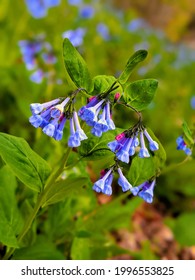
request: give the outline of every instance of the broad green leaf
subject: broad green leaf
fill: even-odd
[[[14,260],[61,260],[65,259],[64,255],[58,250],[54,244],[55,243],[50,242],[45,236],[39,235],[37,238],[36,243],[30,246],[16,250],[13,257]]]
[[[141,62],[146,58],[148,53],[147,52],[146,50],[138,50],[130,57],[126,65],[124,70],[119,77],[118,80],[121,84],[125,84],[129,78],[133,70],[136,66],[137,64]]]
[[[152,157],[148,158],[141,158],[137,156],[133,159],[133,160],[128,173],[127,177],[130,182],[133,186],[136,186],[142,183],[148,179],[155,175],[155,169],[154,162]]]
[[[17,184],[15,176],[13,174],[8,166],[4,166],[0,171],[0,242],[4,244],[5,245],[12,247],[18,247],[18,245],[16,237],[20,230],[23,224],[21,216],[17,206],[17,204],[15,192]]]
[[[66,37],[63,42],[63,54],[65,67],[69,76],[74,84],[77,88],[83,88],[87,91],[90,92],[92,89],[92,81],[90,77],[89,71],[87,67],[87,65],[83,58],[76,49]]]
[[[92,79],[94,86],[94,90],[93,94],[97,94],[105,92],[111,88],[111,87],[117,80],[114,76],[100,75],[96,76]],[[122,88],[118,83],[113,87],[118,86],[118,88],[114,90],[113,90],[111,94],[114,96],[115,93],[118,92],[122,93]]]
[[[78,193],[81,192],[83,186],[87,184],[89,179],[87,178],[89,177],[84,176],[74,177],[76,176],[71,176],[67,178],[67,179],[56,182],[47,194],[44,202],[43,205],[44,206],[56,203],[63,200],[67,197],[68,197],[74,193]]]
[[[71,249],[71,259],[74,260],[87,260],[91,259],[90,256],[90,239],[88,238],[81,238],[75,237],[72,244]]]
[[[149,128],[147,128],[147,130],[151,137],[154,141],[158,142],[159,146],[158,150],[154,152],[150,152],[150,155],[151,154],[149,158],[141,158],[137,156],[133,158],[132,163],[128,172],[127,176],[129,180],[133,186],[136,186],[140,184],[154,176],[158,174],[163,167],[166,160],[166,153],[162,145],[159,140]],[[145,141],[147,147],[148,145],[147,140],[145,137]]]
[[[187,144],[191,145],[190,146],[194,144],[194,142],[193,138],[192,133],[186,122],[184,121],[182,125],[184,135],[185,141],[186,139]]]
[[[88,139],[82,141],[80,147],[78,147],[78,151],[80,155],[81,156],[82,156],[84,160],[90,160],[92,161],[102,159],[106,157],[111,157],[114,155],[113,154],[109,148],[108,149],[107,143],[114,140],[114,138],[117,134],[117,130],[113,130],[115,131],[109,131],[105,133],[100,137],[93,136],[91,133],[87,133]]]
[[[4,160],[18,178],[28,187],[35,191],[41,191],[50,172],[50,168],[46,161],[42,158],[30,148],[29,144],[22,138],[3,133],[0,133],[0,154]]]
[[[145,80],[140,80],[130,83],[125,87],[124,94],[124,98],[125,102],[129,104],[133,107],[139,111],[144,110],[150,103],[154,97],[155,92],[158,86],[158,81],[154,79],[143,79]]]
[[[181,245],[188,246],[194,246],[195,244],[195,214],[194,212],[190,212],[188,213],[182,213],[174,222],[173,231],[176,239]]]

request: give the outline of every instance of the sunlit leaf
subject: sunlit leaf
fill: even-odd
[[[118,79],[118,80],[121,84],[125,84],[129,78],[133,70],[136,66],[137,64],[141,62],[145,59],[147,55],[147,51],[145,50],[138,50],[130,57],[125,67],[124,71],[123,71]]]
[[[92,89],[92,83],[87,65],[83,58],[76,49],[66,37],[63,42],[63,54],[65,67],[67,71],[67,72],[75,86],[79,88],[83,88],[87,91],[90,92]]]
[[[146,109],[149,104],[150,104],[154,97],[154,95],[158,86],[158,81],[154,79],[143,79],[145,80],[140,80],[130,83],[125,87],[124,92],[124,98],[125,102],[129,104],[133,107],[139,111]]]

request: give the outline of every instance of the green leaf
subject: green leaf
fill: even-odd
[[[18,246],[16,236],[19,232],[23,224],[21,216],[17,206],[17,204],[15,192],[17,185],[16,179],[15,177],[8,166],[4,166],[0,171],[0,240],[3,244],[8,246],[17,248]]]
[[[141,158],[137,156],[133,158],[127,177],[133,186],[135,186],[139,185],[154,176],[158,174],[163,167],[166,160],[166,153],[162,145],[159,140],[149,128],[147,128],[148,133],[150,134],[151,138],[159,144],[159,148],[156,152],[151,152],[151,156],[148,158]],[[147,140],[145,139],[146,146],[148,146]]]
[[[81,238],[75,237],[72,244],[71,249],[71,259],[76,260],[87,260],[91,259],[90,256],[90,239],[88,238]]]
[[[95,76],[92,81],[93,81],[94,86],[94,90],[93,94],[97,94],[105,92],[118,80],[113,76],[101,75],[97,75],[99,76]],[[122,88],[118,83],[118,88],[111,92],[113,93],[110,93],[114,95],[114,94],[119,91],[122,92]]]
[[[133,160],[128,173],[127,177],[133,186],[137,186],[150,178],[155,175],[155,169],[154,162],[152,157],[148,158],[141,158],[137,156],[133,159]]]
[[[124,70],[119,77],[118,80],[121,84],[125,84],[129,78],[133,70],[139,62],[142,62],[147,56],[148,52],[145,50],[138,50],[130,57],[126,65]]]
[[[38,235],[37,238],[36,243],[32,245],[25,248],[17,249],[19,250],[15,251],[13,258],[15,260],[61,260],[65,259],[64,255],[58,250],[52,242],[51,242],[47,240],[49,239],[42,235]]]
[[[109,131],[105,133],[100,137],[93,136],[91,133],[87,133],[88,139],[82,141],[80,147],[78,147],[78,153],[82,156],[84,160],[90,160],[92,161],[101,159],[107,157],[111,157],[114,155],[113,154],[109,148],[108,149],[107,143],[114,140],[114,138],[118,133],[119,129],[117,129],[113,131]]]
[[[146,108],[150,103],[154,97],[155,92],[158,86],[158,81],[154,79],[143,79],[145,80],[140,80],[130,83],[125,87],[124,94],[124,98],[125,102],[130,104],[133,107],[139,111],[140,111]]]
[[[67,197],[68,197],[74,193],[78,193],[81,192],[82,187],[88,183],[88,177],[84,176],[74,177],[76,176],[71,176],[64,180],[61,180],[54,184],[53,186],[47,194],[43,206],[45,206],[56,203],[63,200]]]
[[[195,244],[195,236],[194,232],[195,226],[195,214],[194,212],[191,212],[187,213],[182,213],[174,222],[173,231],[176,239],[181,245],[188,246],[194,246]]]
[[[76,49],[66,37],[63,42],[63,54],[65,67],[69,76],[74,84],[77,88],[83,88],[87,91],[90,92],[92,89],[92,81],[90,77],[89,71],[87,67],[87,65],[83,58]]]
[[[41,191],[50,172],[50,168],[46,161],[33,151],[25,140],[22,138],[3,133],[0,133],[0,154],[4,160],[14,173],[26,186],[35,191]]]
[[[189,147],[190,146],[194,144],[194,142],[193,138],[192,133],[186,122],[184,121],[182,125],[184,136],[184,137],[186,141],[188,145],[189,143]]]

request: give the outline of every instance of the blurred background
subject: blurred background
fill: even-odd
[[[131,77],[131,81],[147,78],[156,78],[159,82],[159,87],[152,103],[143,113],[144,124],[152,129],[163,145],[167,154],[166,166],[157,182],[154,203],[149,206],[138,198],[122,197],[120,191],[116,191],[112,197],[94,194],[90,187],[80,193],[51,206],[37,222],[36,228],[29,238],[31,251],[19,250],[16,258],[21,259],[57,258],[80,259],[195,259],[195,183],[194,174],[195,166],[193,158],[180,165],[186,158],[185,152],[176,150],[176,139],[182,132],[182,124],[184,119],[192,130],[195,126],[195,7],[194,0],[128,0],[92,1],[67,0],[55,1],[47,7],[35,5],[37,1],[21,1],[0,0],[0,131],[25,138],[34,150],[54,166],[64,149],[64,143],[57,143],[31,126],[27,120],[31,114],[29,108],[30,103],[48,101],[59,96],[66,96],[70,89],[65,75],[62,52],[63,37],[68,37],[87,62],[92,77],[101,74],[119,76],[130,56],[138,49],[147,49],[148,58],[136,68]],[[105,167],[105,161],[78,163],[76,172],[89,172],[92,181],[97,180],[101,168]],[[24,198],[30,202],[34,199],[32,192],[23,188],[22,183],[18,182],[17,197],[19,208],[22,208]],[[126,111],[116,108],[113,116],[118,127],[129,128],[129,123]],[[44,241],[51,250],[45,252],[41,245]],[[4,164],[1,160],[0,165]]]

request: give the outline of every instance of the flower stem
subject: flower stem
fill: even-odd
[[[33,222],[37,215],[37,214],[42,206],[45,202],[47,194],[53,186],[53,185],[64,169],[64,168],[66,165],[69,155],[71,151],[71,148],[68,147],[66,152],[62,159],[58,168],[53,171],[46,182],[46,183],[43,190],[38,196],[37,201],[30,216],[29,216],[24,225],[23,229],[20,234],[19,234],[17,239],[18,243],[20,243],[31,227]],[[5,255],[3,259],[6,260],[10,259],[14,252],[16,248],[10,248]]]

